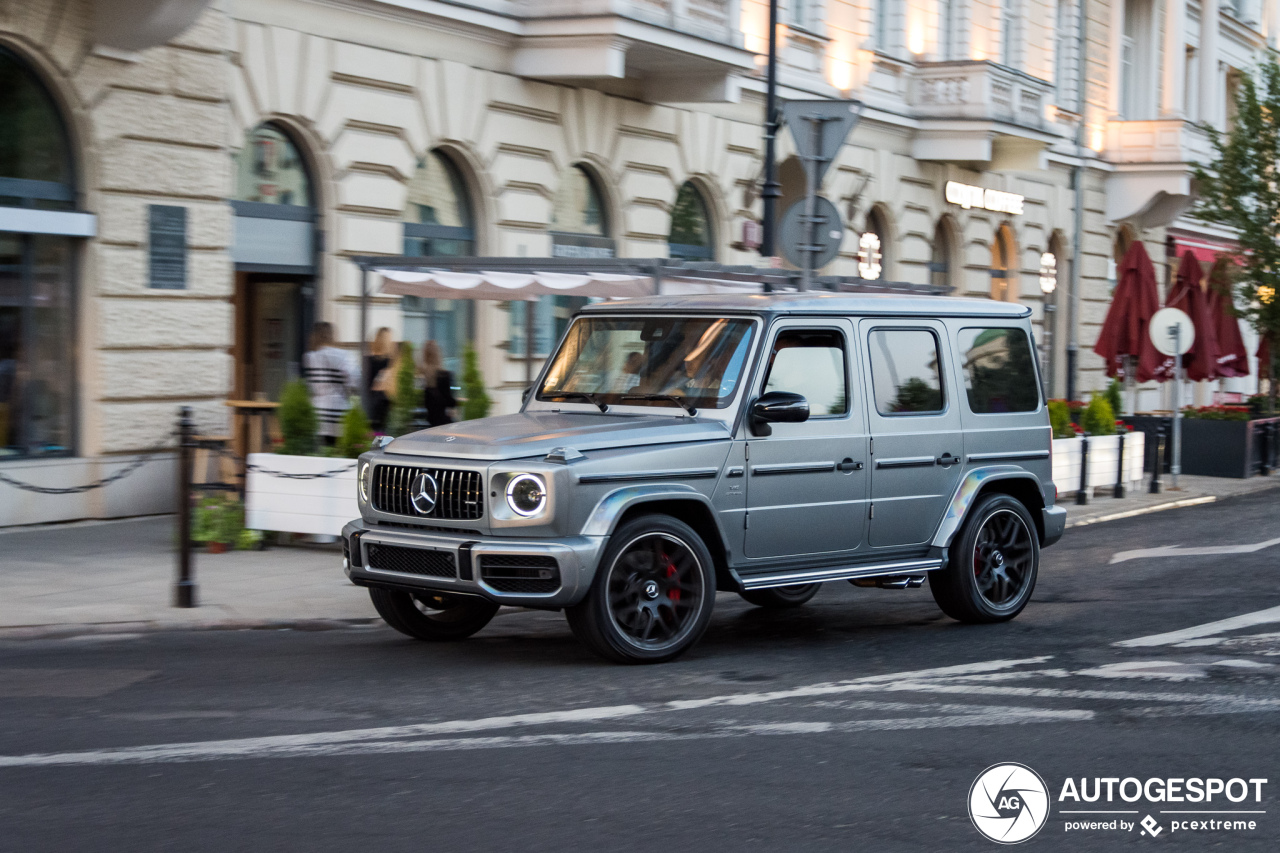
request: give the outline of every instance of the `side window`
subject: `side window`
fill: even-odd
[[[876,407],[880,414],[888,415],[941,412],[945,406],[939,368],[940,358],[937,338],[931,331],[916,329],[874,329],[869,336],[869,351]]]
[[[959,332],[959,347],[962,357],[963,374],[970,410],[977,414],[1031,412],[1039,408],[1039,390],[1035,375],[1035,366],[1028,337],[1022,328],[965,328]]]
[[[763,392],[780,391],[801,394],[808,401],[812,417],[843,415],[849,411],[849,405],[844,336],[835,330],[785,330],[775,338]]]

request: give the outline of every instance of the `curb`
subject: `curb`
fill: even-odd
[[[39,625],[0,628],[0,641],[9,640],[62,639],[84,636],[107,636],[189,631],[234,631],[257,630],[329,631],[372,626],[383,622],[378,617],[365,618],[335,619],[228,620],[186,623],[152,621]]]
[[[1066,529],[1068,529],[1144,515],[1172,509],[1212,503],[1218,500],[1218,496],[1209,495],[1200,497],[1183,499],[1085,519],[1066,523]]]

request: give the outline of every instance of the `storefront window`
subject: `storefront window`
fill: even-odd
[[[680,189],[673,207],[669,237],[669,255],[672,259],[711,261],[715,257],[713,231],[708,206],[702,194],[692,182],[686,182]]]
[[[64,236],[0,231],[0,456],[34,456],[65,455],[72,452],[75,375],[73,240]],[[0,206],[58,210],[73,210],[75,197],[67,134],[53,99],[28,67],[11,54],[0,49]]]
[[[552,256],[567,258],[611,258],[615,256],[614,244],[610,236],[610,228],[602,193],[594,176],[582,165],[575,165],[566,171],[553,202],[551,224]]]
[[[310,186],[306,167],[295,145],[283,131],[271,124],[263,124],[250,133],[243,148],[235,154],[236,198],[243,201],[308,207],[312,205]]]

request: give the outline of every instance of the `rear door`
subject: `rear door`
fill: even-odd
[[[947,333],[942,322],[916,319],[892,320],[861,320],[859,341],[866,351],[864,363],[870,396],[867,406],[872,444],[871,505],[869,512],[869,542],[872,549],[904,549],[925,545],[932,536],[962,475],[964,449],[960,405],[956,398]]]
[[[748,513],[745,535],[745,555],[752,559],[817,554],[829,555],[854,551],[862,543],[865,525],[867,437],[856,375],[849,367],[857,361],[850,356],[854,330],[852,322],[844,318],[782,320],[771,329],[761,373],[754,387],[754,396],[773,390],[800,393],[808,399],[811,415],[805,423],[772,424],[771,436],[748,435],[746,464]]]

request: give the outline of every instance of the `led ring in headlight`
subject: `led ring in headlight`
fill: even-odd
[[[512,511],[523,517],[531,517],[537,515],[545,508],[547,500],[546,485],[542,478],[533,474],[519,474],[510,480],[506,489],[506,496],[507,502]]]
[[[362,502],[368,503],[369,499],[369,495],[368,490],[369,486],[368,481],[370,470],[370,464],[366,462],[361,465],[358,475],[358,481],[359,495]]]

